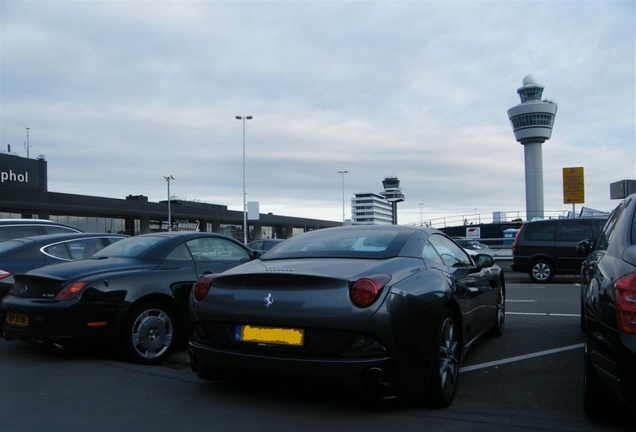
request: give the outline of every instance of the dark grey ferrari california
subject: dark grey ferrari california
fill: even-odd
[[[202,380],[250,379],[278,385],[293,384],[320,391],[346,392],[374,400],[395,399],[422,399],[439,408],[450,404],[456,392],[459,367],[468,349],[484,334],[501,335],[504,327],[505,305],[504,274],[489,254],[470,255],[443,233],[433,229],[401,226],[349,226],[311,231],[288,239],[259,259],[219,274],[202,277],[194,285],[190,298],[190,320],[189,353],[193,369]]]

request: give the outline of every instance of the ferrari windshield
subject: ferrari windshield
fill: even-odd
[[[388,258],[396,256],[411,233],[390,228],[384,228],[377,226],[371,227],[360,227],[328,228],[304,233],[286,240],[260,258],[264,260],[316,257],[323,258]]]

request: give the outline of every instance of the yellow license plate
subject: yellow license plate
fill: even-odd
[[[288,328],[267,327],[244,325],[236,326],[235,340],[245,342],[249,342],[269,344],[295,346],[303,346],[304,340],[304,329]]]
[[[15,326],[26,327],[29,325],[29,320],[28,315],[23,314],[9,313],[7,315],[7,324]]]

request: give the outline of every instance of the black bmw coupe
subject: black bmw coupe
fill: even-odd
[[[105,248],[85,260],[54,265],[14,276],[15,282],[8,296],[1,301],[0,310],[5,337],[27,342],[55,345],[59,347],[83,345],[118,347],[132,361],[149,364],[160,363],[180,340],[185,341],[188,298],[193,285],[200,275],[221,272],[256,258],[257,254],[236,240],[220,234],[201,232],[166,232],[129,237]]]
[[[374,400],[415,398],[429,401],[434,406],[444,407],[451,403],[457,388],[459,367],[466,352],[483,334],[501,335],[504,329],[505,303],[504,273],[487,253],[470,255],[443,233],[433,229],[401,226],[349,226],[318,230],[298,235],[285,241],[259,259],[219,274],[199,278],[191,292],[189,350],[192,368],[200,378],[210,380],[233,379],[265,380],[278,385],[303,383],[303,388],[351,393]]]

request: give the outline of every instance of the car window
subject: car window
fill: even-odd
[[[370,258],[383,259],[397,255],[412,232],[396,232],[392,227],[387,229],[377,226],[371,227],[352,230],[324,229],[307,232],[278,243],[275,247],[261,257],[262,260],[315,257],[326,258]]]
[[[26,244],[22,241],[10,240],[12,241],[8,241],[0,242],[0,255],[1,255],[7,252],[12,252],[13,250],[18,248]]]
[[[33,225],[13,225],[9,226],[4,226],[0,227],[0,241],[4,241],[23,237],[40,235],[39,234],[37,226]]]
[[[156,244],[164,239],[162,236],[143,235],[127,238],[119,241],[106,247],[95,254],[96,257],[137,257],[139,256],[151,248]]]
[[[540,241],[554,241],[556,237],[556,223],[531,223],[527,225],[524,236],[525,240]]]
[[[70,252],[65,243],[55,243],[57,244],[50,245],[42,248],[41,251],[47,255],[60,259],[72,261],[73,259]]]
[[[209,237],[205,238],[199,238],[190,240],[186,243],[193,256],[196,261],[246,261],[250,259],[249,253],[243,248],[235,243],[223,238]]]
[[[188,248],[184,242],[175,248],[166,258],[168,260],[187,261],[191,261],[193,258]]]
[[[41,249],[42,252],[48,255],[59,259],[72,260],[80,260],[85,259],[102,249],[104,246],[101,238],[87,238],[83,239],[78,239],[54,244],[46,246]]]
[[[625,202],[622,202],[612,213],[603,228],[598,237],[594,243],[594,250],[606,250],[610,242],[612,234],[614,231],[615,226],[625,208]]]
[[[579,241],[585,239],[593,240],[594,235],[592,225],[589,221],[563,220],[560,224],[560,230],[559,241]]]
[[[460,247],[449,239],[441,235],[432,234],[428,239],[440,256],[444,264],[449,267],[472,267],[473,263],[467,253]]]
[[[41,226],[46,234],[63,234],[76,232],[80,232],[80,231],[72,228],[60,226],[51,225],[51,226],[47,225],[43,225],[45,226]]]
[[[443,260],[442,259],[439,255],[436,250],[427,239],[423,248],[422,253],[422,258],[428,260],[435,262],[439,264],[444,264]]]
[[[261,241],[257,241],[249,244],[249,246],[251,249],[258,250],[262,250],[263,248],[263,242]]]

